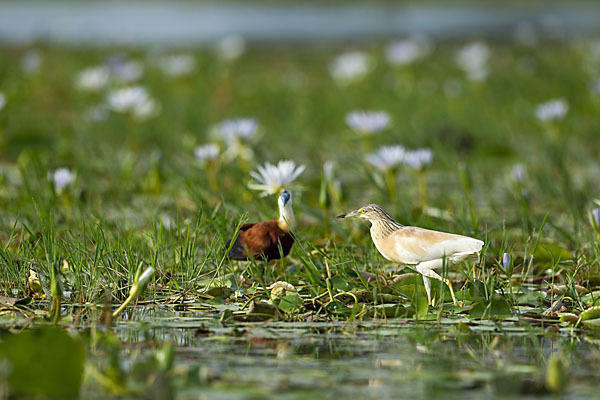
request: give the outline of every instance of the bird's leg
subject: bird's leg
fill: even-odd
[[[457,301],[454,293],[453,288],[449,279],[445,279],[444,281],[447,285],[449,288],[453,302],[455,306],[458,306],[458,302]]]
[[[431,282],[429,278],[424,275],[422,275],[425,288],[427,293],[428,301],[428,305],[434,306],[431,296]]]
[[[421,273],[424,277],[431,278],[438,280],[447,284],[450,290],[454,305],[458,306],[458,303],[455,297],[453,289],[449,280],[443,278],[432,269],[431,268],[432,265],[439,265],[436,260],[432,260],[436,262],[434,264],[431,262],[424,262],[419,264],[415,267],[418,272]]]

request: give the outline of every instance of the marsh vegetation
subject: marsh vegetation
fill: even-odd
[[[600,324],[600,213],[597,209],[600,90],[600,52],[598,43],[577,39],[532,39],[518,41],[435,43],[421,39],[402,42],[292,49],[285,46],[254,47],[235,40],[215,53],[212,49],[68,48],[45,45],[0,48],[0,393],[64,397],[299,398],[309,395],[390,398],[399,396],[494,397],[561,392],[580,398],[594,396],[600,374],[598,335]],[[383,205],[399,223],[473,236],[486,242],[480,261],[443,270],[456,289],[457,307],[439,281],[432,284],[435,306],[429,306],[420,275],[388,262],[375,250],[365,224],[335,221],[334,216],[372,202]],[[227,245],[243,223],[278,218],[277,191],[269,189],[266,162],[290,160],[301,170],[287,186],[294,196],[296,242],[283,260],[238,262],[227,259]],[[115,312],[129,297],[131,304]]]

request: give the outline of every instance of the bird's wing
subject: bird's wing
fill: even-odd
[[[406,227],[398,230],[390,235],[394,242],[394,249],[396,254],[401,261],[406,264],[416,264],[421,262],[446,258],[450,261],[457,261],[468,258],[473,255],[478,254],[483,246],[484,242],[470,237],[425,229],[417,227]]]
[[[258,258],[270,248],[272,244],[271,238],[268,233],[269,227],[271,221],[267,221],[253,224],[245,224],[240,228],[240,232],[233,245],[229,253],[229,258],[237,260],[244,260],[251,257]]]
[[[242,224],[240,227],[240,231],[244,231],[249,229],[253,226],[257,224],[255,223],[245,223],[247,224]]]

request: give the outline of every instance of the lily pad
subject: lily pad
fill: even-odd
[[[81,340],[71,336],[61,329],[55,328],[39,328],[24,331],[18,334],[7,337],[0,345],[0,359],[4,359],[10,365],[7,380],[10,392],[16,395],[51,398],[74,398],[78,397],[82,379],[85,356],[84,346]]]

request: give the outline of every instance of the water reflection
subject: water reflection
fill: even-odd
[[[276,322],[245,324],[221,324],[215,312],[178,310],[153,308],[140,310],[135,321],[118,324],[118,334],[128,343],[169,340],[177,345],[177,365],[187,371],[179,393],[194,398],[201,392],[209,398],[231,397],[244,398],[256,396],[267,397],[300,398],[304,396],[378,398],[416,397],[473,398],[517,396],[544,393],[545,364],[552,354],[560,355],[566,361],[571,382],[568,393],[576,397],[586,397],[595,390],[592,384],[600,376],[599,353],[597,346],[552,325],[534,328],[527,322],[512,321],[494,322],[443,319],[443,323],[391,320],[384,322],[364,321],[343,330],[343,323]]]

